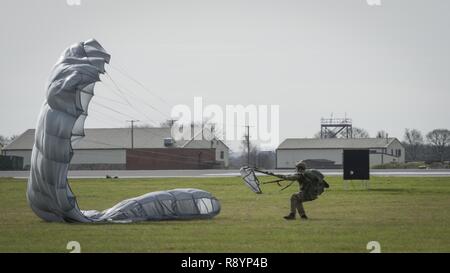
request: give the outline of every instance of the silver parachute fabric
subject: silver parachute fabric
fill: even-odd
[[[123,201],[109,209],[103,211],[89,210],[85,211],[79,209],[75,196],[70,188],[67,179],[70,162],[73,156],[72,144],[84,137],[84,123],[88,114],[88,106],[94,94],[94,87],[96,82],[100,81],[100,74],[105,73],[105,63],[109,63],[111,57],[96,40],[93,39],[73,45],[65,50],[52,70],[47,87],[46,99],[42,107],[38,120],[31,160],[31,166],[27,189],[27,200],[33,211],[41,218],[47,221],[58,222],[130,222],[154,220],[212,218],[220,212],[220,202],[208,192],[197,189],[178,189],[167,191],[153,192]]]
[[[262,191],[260,187],[260,183],[253,169],[248,167],[242,167],[240,170],[241,177],[244,181],[247,186],[254,192],[261,195]]]

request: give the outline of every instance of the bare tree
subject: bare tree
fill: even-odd
[[[133,126],[136,128],[169,128],[173,125],[176,120],[167,119],[159,123],[159,126],[154,124],[146,123],[138,123]]]
[[[386,131],[382,130],[381,130],[377,132],[376,137],[377,138],[388,138],[388,133]]]
[[[10,143],[15,140],[15,139],[19,137],[19,135],[15,134],[10,137],[9,138],[9,143]]]
[[[422,134],[419,130],[415,129],[410,129],[406,128],[405,131],[404,136],[404,140],[406,148],[406,152],[409,156],[411,160],[417,160],[418,158],[418,154],[420,149],[423,145],[424,144],[424,140]]]
[[[434,150],[438,155],[442,163],[444,160],[444,155],[446,147],[446,146],[450,144],[450,131],[446,129],[435,129],[427,134],[426,136],[428,141],[432,146]]]
[[[276,155],[275,151],[259,151],[259,152],[256,156],[256,162],[255,166],[260,168],[267,169],[273,169],[277,166],[275,166],[276,160]]]
[[[324,138],[336,138],[337,136],[332,134],[332,132],[328,131],[323,132],[323,136],[321,131],[318,131],[318,132],[314,134],[313,138],[319,138],[317,139]]]
[[[136,127],[136,129],[139,128],[154,128],[156,127],[148,123],[137,123],[133,125],[135,129]]]
[[[352,127],[352,138],[368,138],[369,136],[369,134],[365,129],[357,127]],[[346,133],[347,132],[343,131],[336,135],[332,135],[329,133],[332,133],[329,131],[324,132],[327,134],[328,133],[329,135],[324,136],[324,138],[346,138]],[[319,130],[314,136],[314,138],[321,138],[321,133]]]
[[[259,154],[260,150],[258,145],[251,142],[249,142],[247,135],[244,135],[243,139],[241,142],[241,152],[242,150],[241,157],[241,162],[245,165],[249,164],[251,166],[255,166],[257,163],[257,155]]]
[[[369,138],[369,133],[365,129],[357,127],[352,127],[352,137],[355,138]]]
[[[169,128],[173,126],[176,121],[177,120],[172,119],[168,119],[162,122],[160,122],[160,127],[167,127]]]
[[[9,144],[13,141],[19,136],[17,135],[13,135],[10,137],[6,137],[2,135],[0,135],[0,148],[2,148]]]
[[[2,135],[0,135],[0,149],[7,145],[7,138]]]

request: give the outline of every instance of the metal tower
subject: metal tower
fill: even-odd
[[[351,119],[346,117],[344,118],[333,118],[332,114],[330,118],[321,118],[321,128],[320,137],[323,138],[336,138],[342,131],[343,133],[342,135],[346,138],[352,138],[352,121]]]

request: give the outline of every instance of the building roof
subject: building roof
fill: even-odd
[[[199,140],[191,139],[193,140],[185,141],[184,144],[180,144],[180,146],[183,148],[211,148],[211,147],[215,148],[220,144],[221,144],[228,149],[230,148],[220,140],[218,139],[209,140],[203,139],[204,140]]]
[[[29,129],[16,138],[10,143],[3,148],[4,151],[9,150],[26,150],[30,149],[28,147],[32,148],[34,141],[35,134],[35,130],[33,129]]]
[[[395,138],[333,138],[318,139],[310,138],[288,138],[283,141],[278,147],[278,149],[351,149],[384,148],[388,147],[393,141],[399,141]]]
[[[73,149],[124,149],[131,148],[131,130],[128,128],[89,128],[85,130],[85,137],[73,144]],[[134,128],[134,148],[166,148],[164,145],[164,138],[171,138],[171,132],[170,128]],[[35,129],[29,129],[21,135],[3,149],[4,150],[31,150],[34,143]],[[176,141],[174,147],[182,148],[189,140]],[[206,140],[192,140],[192,142],[203,142]],[[202,146],[209,148],[210,147],[203,143],[198,143]]]

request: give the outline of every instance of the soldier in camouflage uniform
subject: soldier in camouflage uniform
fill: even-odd
[[[296,218],[296,209],[302,219],[308,219],[305,211],[303,206],[303,202],[311,201],[316,199],[324,190],[324,188],[329,188],[328,183],[324,179],[324,177],[322,173],[316,170],[306,170],[306,164],[302,161],[296,163],[296,173],[292,175],[276,175],[279,177],[286,180],[294,181],[298,181],[300,187],[300,191],[298,193],[294,193],[291,197],[291,209],[290,214],[284,217],[287,220],[292,220]]]

